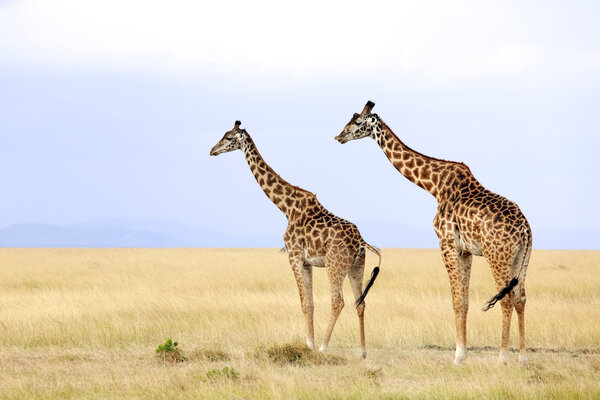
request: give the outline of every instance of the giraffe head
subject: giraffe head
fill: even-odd
[[[222,139],[211,149],[210,154],[212,156],[216,156],[223,153],[232,151],[243,148],[241,147],[245,141],[247,134],[246,130],[240,128],[241,123],[240,121],[236,121],[233,129],[225,133]]]
[[[335,139],[336,140],[343,144],[351,140],[354,140],[369,136],[375,139],[376,134],[381,131],[380,124],[380,120],[378,115],[371,112],[375,104],[371,101],[368,101],[360,114],[355,113],[350,121],[346,125],[343,130]]]

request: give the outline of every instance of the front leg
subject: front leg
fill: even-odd
[[[306,342],[308,347],[312,350],[314,349],[314,327],[313,318],[314,308],[312,288],[312,265],[305,266],[303,252],[301,249],[289,250],[289,261],[293,271],[298,288],[303,313],[305,317],[306,333]]]
[[[442,255],[450,280],[453,304],[453,308],[455,313],[456,337],[456,347],[454,364],[458,364],[466,358],[466,323],[469,304],[469,284],[472,258],[472,254],[460,254],[456,246],[456,242],[454,238],[447,238],[441,237],[440,244]]]

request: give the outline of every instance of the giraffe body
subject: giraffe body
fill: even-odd
[[[223,137],[213,148],[209,154],[214,155],[239,149],[244,152],[247,162],[255,178],[267,196],[286,216],[288,223],[284,236],[284,242],[299,291],[302,309],[305,317],[307,347],[314,349],[314,330],[313,315],[314,311],[312,267],[324,267],[327,272],[331,290],[331,316],[320,351],[326,351],[335,324],[344,304],[342,289],[342,284],[346,276],[349,278],[356,301],[359,320],[362,354],[366,357],[364,326],[364,297],[372,284],[379,270],[377,266],[364,292],[362,288],[365,260],[365,249],[373,251],[381,258],[377,250],[365,242],[356,226],[352,223],[334,215],[319,203],[315,194],[290,184],[284,180],[269,167],[258,151],[250,135],[244,129],[240,129],[237,120],[234,129],[226,133]]]
[[[525,348],[524,311],[526,299],[524,284],[532,243],[531,229],[525,217],[517,205],[504,197],[490,191],[480,184],[465,164],[428,157],[407,147],[376,114],[371,113],[373,103],[369,101],[361,113],[355,115],[336,139],[342,143],[369,136],[377,142],[396,169],[409,180],[430,193],[437,199],[438,206],[433,225],[439,240],[442,257],[450,279],[456,328],[457,345],[455,355],[455,363],[462,361],[466,355],[466,320],[468,309],[468,294],[472,256],[483,256],[488,261],[499,293],[484,307],[484,311],[493,306],[497,300],[502,302],[502,334],[499,361],[506,364],[510,324],[513,307],[518,313],[520,340],[520,362],[526,362]]]

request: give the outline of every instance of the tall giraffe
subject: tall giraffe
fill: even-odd
[[[442,255],[450,280],[456,328],[456,347],[454,363],[458,365],[466,356],[466,322],[468,307],[468,294],[472,256],[484,256],[489,263],[499,293],[484,306],[483,312],[492,307],[497,301],[501,301],[502,311],[502,335],[499,362],[506,363],[512,310],[516,309],[518,316],[520,340],[519,362],[527,362],[525,350],[524,314],[526,298],[524,284],[532,243],[532,233],[527,220],[517,205],[505,198],[488,190],[479,183],[465,164],[428,157],[407,147],[372,110],[375,104],[369,100],[360,114],[355,113],[350,121],[335,139],[342,143],[369,136],[377,142],[396,169],[409,180],[433,195],[438,202],[438,209],[433,222],[435,231],[438,236]]]
[[[236,121],[233,129],[225,133],[224,137],[210,150],[210,155],[214,156],[239,149],[244,153],[248,164],[255,178],[267,196],[286,216],[288,223],[284,236],[285,245],[298,288],[306,325],[307,346],[312,350],[314,346],[312,267],[325,267],[331,287],[331,316],[320,351],[326,350],[337,319],[344,305],[342,286],[343,280],[348,276],[354,293],[359,321],[362,356],[366,357],[364,321],[365,298],[379,271],[381,256],[378,250],[365,242],[354,224],[334,215],[322,206],[313,193],[292,185],[280,177],[263,159],[247,131],[240,128],[240,121]],[[365,248],[379,255],[379,262],[374,271],[363,292],[362,285],[365,263]]]

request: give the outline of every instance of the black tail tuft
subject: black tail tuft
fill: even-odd
[[[482,309],[484,312],[488,310],[494,306],[497,302],[503,298],[518,284],[518,280],[517,278],[513,278],[510,282],[508,286],[503,289],[496,295],[487,302]]]
[[[362,294],[359,298],[355,303],[355,306],[358,307],[363,303],[366,296],[368,292],[372,286],[379,272],[380,268],[377,266],[373,269],[371,277],[366,286]]]

